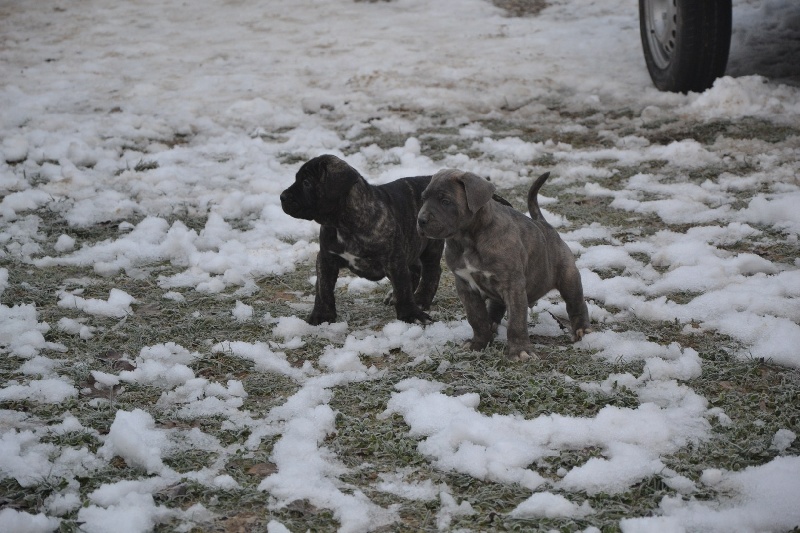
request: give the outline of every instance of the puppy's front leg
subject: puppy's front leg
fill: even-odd
[[[321,247],[316,260],[316,270],[317,278],[315,286],[315,301],[313,310],[307,319],[307,322],[312,325],[318,325],[327,322],[332,323],[336,321],[336,312],[334,291],[340,267],[338,257],[325,248]]]
[[[487,310],[485,300],[479,291],[473,290],[467,282],[466,282],[456,275],[455,282],[457,293],[464,307],[468,322],[473,330],[473,338],[468,342],[466,347],[474,351],[480,351],[486,348],[493,336],[491,319]]]
[[[503,295],[508,311],[508,323],[507,334],[508,342],[506,355],[511,360],[526,360],[532,357],[536,357],[533,351],[533,346],[528,335],[527,323],[528,313],[528,306],[524,276],[520,275],[517,282],[511,283],[508,291]]]

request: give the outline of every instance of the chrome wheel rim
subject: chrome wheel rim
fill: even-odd
[[[653,61],[659,69],[666,69],[669,65],[676,47],[677,29],[677,0],[646,0],[644,4],[645,10],[645,19],[648,43]]]

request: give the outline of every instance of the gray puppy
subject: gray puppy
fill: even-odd
[[[525,359],[534,355],[527,328],[528,308],[552,289],[557,288],[565,301],[573,335],[577,340],[590,330],[590,321],[578,269],[571,251],[552,227],[544,219],[538,205],[537,194],[550,173],[540,176],[529,190],[528,207],[531,218],[510,207],[491,201],[495,187],[488,181],[474,174],[452,169],[436,172],[423,194],[423,204],[417,219],[418,232],[427,238],[446,239],[445,261],[455,276],[457,293],[465,308],[467,319],[473,330],[473,337],[469,343],[470,350],[482,350],[487,346],[504,314],[508,309],[508,342],[506,354],[511,359]]]
[[[295,183],[281,193],[283,211],[295,218],[313,220],[321,224],[319,239],[320,248],[316,262],[317,281],[314,307],[307,321],[314,325],[337,320],[334,291],[340,268],[347,267],[358,276],[374,281],[389,277],[394,292],[386,302],[395,304],[397,317],[402,321],[429,323],[433,320],[423,311],[429,308],[439,285],[444,242],[422,237],[416,230],[416,219],[421,203],[421,193],[430,182],[431,176],[406,177],[380,186],[370,185],[354,168],[333,155],[322,155],[307,162],[297,171]]]

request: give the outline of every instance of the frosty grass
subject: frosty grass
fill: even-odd
[[[287,13],[279,3],[193,3],[191,9],[163,2],[118,3],[99,0],[86,8],[46,1],[1,7],[3,82],[0,97],[0,531],[69,531],[463,531],[534,530],[654,532],[675,531],[788,531],[800,526],[800,181],[800,89],[757,76],[737,52],[758,45],[756,25],[769,16],[774,39],[791,30],[792,10],[736,1],[731,73],[703,94],[669,95],[653,90],[641,60],[635,15],[627,1],[552,3],[528,17],[512,17],[486,1],[299,2]],[[555,293],[532,308],[528,326],[540,359],[520,364],[503,361],[505,329],[482,354],[460,348],[471,332],[446,269],[431,313],[437,322],[425,327],[398,322],[383,300],[389,286],[342,274],[337,291],[338,323],[312,327],[301,320],[312,306],[317,225],[286,217],[277,199],[303,161],[322,153],[337,153],[376,184],[454,166],[487,176],[521,210],[532,178],[551,170],[540,204],[576,254],[596,331],[574,345],[557,322],[566,311]]]

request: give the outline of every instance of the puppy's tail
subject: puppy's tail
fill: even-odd
[[[528,209],[532,220],[537,220],[544,221],[544,218],[538,204],[538,192],[539,190],[548,178],[551,173],[546,172],[537,178],[537,179],[531,187],[528,194]]]

